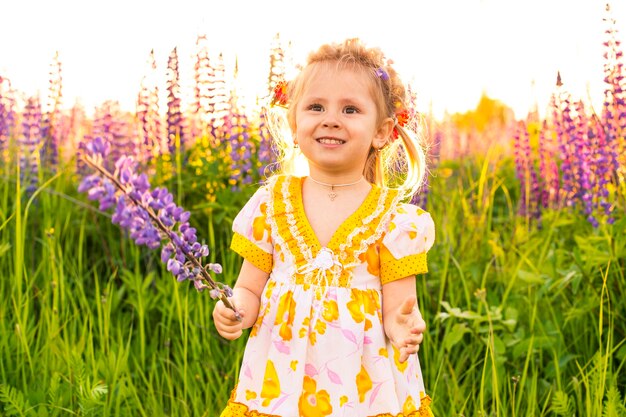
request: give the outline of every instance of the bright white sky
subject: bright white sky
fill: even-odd
[[[55,52],[59,51],[63,69],[64,102],[68,107],[78,98],[89,112],[106,99],[118,100],[125,109],[132,110],[151,48],[155,50],[160,73],[164,75],[168,54],[178,46],[184,90],[192,83],[191,61],[197,34],[207,34],[212,54],[223,53],[228,71],[238,56],[240,73],[240,95],[251,97],[265,93],[268,71],[268,54],[274,35],[278,32],[284,42],[291,41],[296,62],[302,62],[308,52],[324,42],[342,40],[347,37],[360,37],[372,46],[379,46],[393,60],[404,79],[414,85],[421,110],[426,112],[431,105],[435,115],[474,109],[483,91],[513,108],[518,117],[524,117],[534,102],[542,112],[554,87],[557,70],[561,71],[565,87],[578,98],[590,97],[597,106],[601,103],[603,89],[602,56],[604,0],[319,0],[307,2],[292,0],[176,0],[18,0],[0,0],[0,74],[10,79],[14,87],[28,95],[46,92],[49,67]],[[611,5],[619,26],[619,38],[624,42],[626,31],[626,1],[620,0]]]

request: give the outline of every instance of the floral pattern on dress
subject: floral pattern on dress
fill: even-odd
[[[270,403],[271,401],[279,397],[280,393],[280,380],[273,361],[269,359],[266,364],[263,384],[260,396],[263,400],[262,405],[266,408]]]
[[[431,416],[417,355],[411,355],[405,363],[398,362],[400,353],[385,336],[382,320],[382,294],[384,283],[426,271],[426,253],[434,243],[434,227],[430,214],[415,206],[402,203],[397,192],[374,186],[358,211],[339,227],[326,247],[320,245],[304,213],[301,194],[302,178],[281,175],[259,189],[234,220],[233,229],[238,243],[234,249],[244,256],[269,256],[271,272],[262,294],[258,317],[250,332],[237,385],[222,416],[289,417],[299,416],[388,417]]]
[[[303,383],[303,390],[298,402],[300,416],[305,417],[324,417],[330,415],[333,410],[330,401],[330,394],[325,390],[317,391],[317,384],[315,380],[309,376],[305,376]]]
[[[275,326],[279,326],[279,333],[284,342],[292,339],[292,329],[296,306],[293,297],[293,292],[289,291],[282,295],[279,301],[278,310],[274,324]]]

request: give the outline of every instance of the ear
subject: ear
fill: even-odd
[[[388,142],[396,122],[392,118],[388,117],[383,120],[379,126],[372,143],[372,146],[379,149],[385,146]]]

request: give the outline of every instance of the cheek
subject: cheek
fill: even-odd
[[[315,126],[311,121],[311,120],[306,118],[302,118],[297,121],[299,122],[294,123],[294,127],[293,131],[297,133],[309,135],[314,130]]]

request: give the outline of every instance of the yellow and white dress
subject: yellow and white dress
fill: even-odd
[[[382,319],[381,292],[383,284],[408,276],[427,272],[426,254],[433,244],[435,232],[431,215],[415,206],[401,203],[397,191],[373,186],[363,204],[339,227],[326,247],[320,245],[305,215],[302,199],[302,177],[278,176],[257,191],[234,219],[232,249],[270,275],[262,295],[258,318],[250,332],[237,384],[221,416],[340,417],[399,417],[432,416],[417,355],[413,355],[404,363],[399,363],[399,353],[385,336]]]

